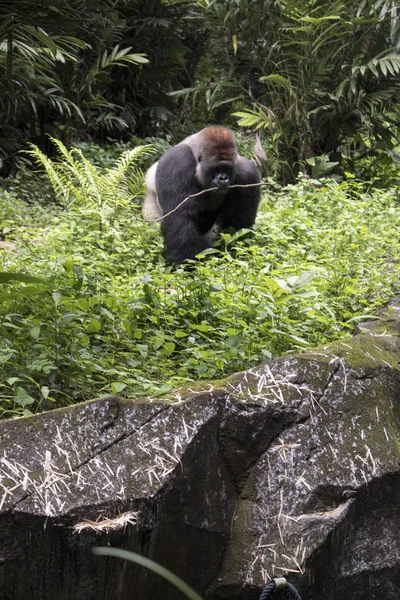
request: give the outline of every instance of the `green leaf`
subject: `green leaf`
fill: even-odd
[[[101,323],[98,319],[93,317],[94,318],[91,318],[86,328],[87,333],[96,333],[100,331],[101,329]]]
[[[50,389],[46,386],[41,386],[41,391],[43,398],[47,399],[49,397]]]
[[[172,342],[166,342],[163,346],[163,351],[164,355],[169,356],[174,352],[176,345]]]
[[[292,289],[297,289],[309,284],[315,277],[317,273],[313,270],[308,271],[304,272],[301,275],[293,277],[289,277],[287,280],[289,284]]]
[[[288,90],[292,90],[292,85],[290,81],[286,78],[279,74],[271,74],[267,76],[260,77],[260,81],[265,82],[271,82],[284,88]]]
[[[17,404],[23,408],[26,406],[33,404],[35,400],[25,389],[21,387],[17,387],[16,389],[15,400],[16,404]]]
[[[247,115],[238,120],[238,125],[242,127],[250,127],[257,124],[261,121],[261,118],[258,116],[247,114]]]
[[[274,279],[270,277],[266,277],[262,279],[264,284],[272,293],[274,293],[285,290],[286,291],[291,291],[291,286],[287,284],[287,282],[281,279]]]
[[[301,344],[302,345],[308,345],[308,343],[305,339],[295,335],[291,334],[289,334],[290,339],[291,339]]]
[[[228,338],[227,342],[229,347],[233,349],[234,348],[236,348],[240,346],[242,342],[242,337],[239,335],[230,335]]]
[[[62,262],[64,268],[67,273],[73,273],[74,263],[72,259],[66,259]]]
[[[33,339],[37,340],[40,336],[41,327],[38,325],[39,326],[35,326],[30,329],[30,334]]]
[[[316,291],[306,291],[302,292],[295,292],[294,295],[296,297],[305,298],[309,298],[318,297],[320,294],[320,292]]]
[[[55,306],[57,307],[59,303],[61,298],[61,294],[58,292],[53,292],[52,295]]]
[[[191,329],[196,330],[202,332],[207,332],[209,331],[209,327],[207,323],[204,322],[198,325],[196,324],[191,324],[190,327]]]
[[[143,358],[146,358],[148,354],[148,345],[146,344],[137,344],[137,347],[140,353]]]
[[[57,323],[57,327],[61,327],[72,322],[75,319],[80,319],[80,317],[78,314],[68,313],[67,312]]]
[[[111,383],[111,388],[113,393],[117,394],[124,390],[127,386],[126,383],[116,381]]]
[[[146,568],[160,576],[166,580],[178,589],[190,600],[202,600],[200,596],[187,584],[181,579],[170,571],[151,560],[138,554],[114,548],[106,547],[96,547],[92,550],[94,554],[102,556],[112,556],[133,562]]]

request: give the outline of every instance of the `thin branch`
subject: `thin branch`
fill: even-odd
[[[156,219],[151,219],[145,221],[147,222],[160,222],[168,216],[176,211],[185,203],[190,199],[204,194],[211,191],[219,190],[222,188],[214,187],[213,188],[209,188],[201,191],[197,193],[190,195],[183,200],[173,209],[167,213]],[[228,187],[225,189],[242,188],[253,187],[268,186],[272,186],[275,184],[269,183],[264,183],[260,183],[246,184],[236,184]]]

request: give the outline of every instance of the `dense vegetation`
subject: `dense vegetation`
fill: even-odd
[[[0,0],[0,231],[0,366],[0,417],[23,414],[114,391],[131,397],[163,393],[185,382],[216,378],[275,356],[320,344],[351,332],[356,322],[375,311],[396,289],[400,267],[398,226],[400,35],[399,6],[393,0],[109,0]],[[166,266],[159,228],[143,222],[139,212],[144,170],[169,144],[211,122],[259,130],[268,156],[268,175],[255,231],[221,234],[219,244],[188,268]],[[239,137],[239,151],[250,156],[249,137]]]
[[[320,344],[351,332],[356,322],[364,318],[391,295],[399,278],[399,215],[396,189],[377,190],[349,175],[344,181],[302,179],[296,184],[280,189],[267,185],[255,231],[222,234],[219,248],[212,249],[189,269],[166,266],[158,226],[144,223],[136,205],[127,199],[128,195],[141,196],[140,164],[144,166],[151,159],[148,146],[126,149],[119,161],[111,149],[83,146],[90,163],[80,149],[69,151],[58,142],[63,162],[52,163],[36,149],[33,155],[46,166],[52,189],[43,175],[21,179],[10,182],[1,195],[0,215],[6,240],[2,245],[3,267],[7,272],[0,296],[0,347],[2,414],[8,416],[112,392],[122,393],[130,397],[163,393],[187,381],[214,378],[254,365],[265,359]],[[54,190],[58,202],[52,201]]]
[[[364,156],[374,156],[366,165],[379,168],[383,162],[398,161],[400,46],[399,6],[394,0],[193,0],[12,0],[0,4],[0,157],[3,161],[3,174],[13,172],[18,155],[26,140],[35,142],[49,153],[48,133],[65,141],[88,139],[102,141],[110,136],[124,140],[130,132],[141,136],[167,134],[177,139],[209,122],[241,123],[266,130],[264,142],[269,151],[269,170],[283,181],[294,181],[298,172],[325,174],[334,168],[365,172]]]

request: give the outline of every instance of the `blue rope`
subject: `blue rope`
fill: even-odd
[[[264,588],[262,592],[259,600],[269,600],[271,597],[271,595],[274,591],[276,587],[276,585],[273,581],[272,583],[270,583]]]
[[[266,586],[262,592],[259,600],[270,600],[276,588],[275,582],[271,582]],[[302,599],[298,591],[294,587],[294,586],[287,582],[287,589],[290,595],[293,600],[302,600]]]

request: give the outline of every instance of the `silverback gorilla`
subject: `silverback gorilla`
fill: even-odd
[[[167,251],[167,261],[178,264],[193,258],[201,251],[211,246],[214,236],[213,228],[223,229],[229,227],[236,229],[251,227],[254,223],[261,194],[260,187],[240,188],[229,189],[229,185],[260,183],[260,176],[255,164],[238,154],[234,135],[230,129],[220,126],[210,126],[188,137],[167,151],[146,173],[146,196],[143,207],[143,213],[146,220],[154,220],[171,211],[188,196],[209,188],[216,187],[218,189],[188,200],[177,210],[161,221],[161,227]]]

